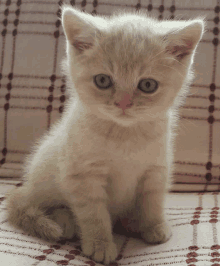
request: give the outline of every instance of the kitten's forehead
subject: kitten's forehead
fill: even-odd
[[[142,68],[146,68],[148,64],[152,69],[153,63],[149,60],[162,52],[164,48],[161,42],[159,42],[159,36],[156,36],[148,27],[142,28],[138,27],[138,23],[131,20],[126,21],[128,22],[114,28],[112,27],[105,35],[101,41],[100,45],[102,52],[103,59],[107,58],[108,60],[109,66],[114,73],[117,73],[117,76],[122,77],[126,76],[132,78],[137,72],[141,72]]]
[[[122,47],[129,52],[129,47],[133,48],[135,52],[139,51],[143,55],[144,50],[144,46],[152,44],[157,46],[156,35],[152,27],[152,20],[140,17],[133,15],[129,16],[124,16],[116,18],[113,17],[111,22],[106,33],[106,41],[115,46],[115,50],[118,47]]]

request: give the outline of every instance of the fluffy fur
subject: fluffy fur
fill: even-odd
[[[139,232],[146,242],[154,244],[166,242],[171,236],[171,230],[165,218],[163,209],[165,194],[171,183],[172,171],[174,129],[177,123],[177,108],[183,103],[193,76],[191,68],[195,51],[204,30],[204,23],[202,19],[187,21],[158,21],[140,13],[114,15],[109,18],[89,15],[69,6],[63,6],[62,22],[67,41],[66,51],[67,57],[63,64],[68,81],[70,98],[66,106],[63,116],[39,142],[26,162],[24,177],[28,179],[24,185],[10,192],[7,198],[8,218],[10,223],[33,235],[49,240],[57,240],[63,237],[70,238],[76,235],[81,239],[82,249],[85,255],[90,256],[96,261],[108,264],[116,259],[118,252],[112,236],[112,228],[117,221],[129,232]],[[156,80],[159,85],[155,93],[143,93],[138,87],[140,80],[148,78]],[[94,75],[103,74],[111,76],[112,84],[108,89],[99,89],[94,82]]]

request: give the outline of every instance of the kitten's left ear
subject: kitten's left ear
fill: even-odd
[[[189,24],[183,28],[179,30],[175,30],[174,32],[168,33],[165,37],[167,44],[166,51],[170,54],[172,55],[179,61],[186,57],[188,55],[192,54],[195,49],[197,45],[201,39],[204,32],[204,21],[201,19],[197,19],[199,20],[194,20]]]
[[[97,20],[99,20],[102,18],[96,18],[89,14],[84,13],[77,9],[66,5],[64,5],[62,9],[62,23],[64,31],[65,34],[67,39],[70,43],[75,49],[77,53],[81,53],[86,50],[91,48],[94,44],[95,40],[95,36],[97,35],[98,29],[96,23],[97,25]]]

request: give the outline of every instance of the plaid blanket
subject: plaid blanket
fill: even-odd
[[[172,227],[172,238],[166,243],[159,245],[148,245],[144,241],[126,236],[114,235],[120,253],[116,262],[110,266],[153,266],[162,265],[193,266],[216,266],[220,265],[220,227],[219,218],[220,196],[219,192],[202,192],[198,193],[169,193],[166,202],[166,215]],[[0,266],[48,266],[65,265],[84,266],[88,265],[92,266],[101,265],[82,255],[80,247],[80,243],[74,240],[68,241],[63,240],[59,242],[49,242],[29,236],[23,232],[12,227],[8,224],[6,218],[5,199],[5,195],[12,187],[21,185],[21,180],[1,178],[0,181]]]
[[[7,222],[5,204],[6,193],[13,187],[22,185],[21,172],[21,166],[32,145],[62,114],[66,99],[65,80],[61,73],[59,64],[65,52],[65,43],[64,36],[59,19],[60,13],[60,7],[64,2],[70,4],[90,13],[108,15],[118,9],[146,11],[150,15],[161,19],[165,18],[186,19],[198,16],[205,16],[207,21],[207,30],[196,54],[195,63],[196,78],[191,87],[191,92],[181,110],[181,118],[175,156],[175,183],[172,191],[188,193],[169,193],[166,202],[166,215],[172,226],[173,237],[166,243],[154,246],[148,245],[140,239],[135,239],[127,236],[115,235],[115,240],[121,253],[112,265],[141,266],[174,265],[183,266],[220,266],[220,225],[219,221],[220,183],[220,141],[219,137],[220,123],[220,61],[219,42],[220,0],[198,0],[194,1],[176,0],[48,0],[0,0],[0,152],[0,266],[51,266],[60,265],[91,266],[100,265],[82,255],[79,240],[54,242],[47,242],[30,236],[19,230],[12,228]]]

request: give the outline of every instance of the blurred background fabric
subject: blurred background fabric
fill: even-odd
[[[60,7],[64,1],[48,0],[42,1],[19,1],[5,0],[0,2],[0,16],[1,20],[0,29],[0,149],[0,177],[21,177],[21,167],[25,157],[29,152],[34,143],[62,114],[67,97],[65,79],[61,72],[61,62],[65,52],[65,39],[60,20]],[[176,142],[175,165],[174,177],[175,177],[174,191],[218,191],[220,187],[220,75],[219,28],[219,4],[217,0],[207,1],[167,1],[137,1],[133,0],[123,1],[108,0],[98,1],[66,1],[65,2],[95,15],[97,14],[108,15],[120,9],[130,11],[141,10],[154,17],[161,19],[187,19],[201,16],[206,18],[207,24],[207,30],[198,48],[195,59],[195,72],[196,76],[191,87],[191,94],[187,97],[186,104],[180,109],[181,115]]]
[[[80,1],[68,0],[64,1],[52,0],[0,0],[0,265],[22,266],[87,265],[100,265],[82,255],[78,242],[62,241],[58,243],[50,243],[29,236],[19,230],[13,228],[7,223],[5,201],[6,194],[11,188],[21,186],[23,181],[21,168],[25,158],[36,140],[41,137],[62,114],[67,99],[65,78],[62,74],[60,65],[65,52],[65,39],[60,20],[60,6],[65,3],[75,6],[88,13],[104,15],[108,16],[114,12],[120,10],[134,11],[142,10],[148,15],[161,19],[188,19],[200,16],[206,18],[207,24],[207,29],[195,55],[195,78],[185,104],[180,110],[180,118],[176,143],[174,182],[172,190],[167,197],[165,211],[173,229],[173,237],[166,243],[158,246],[151,246],[138,239],[128,237],[116,236],[116,241],[120,250],[120,254],[117,260],[113,265],[137,265],[141,266],[164,265],[215,266],[220,265],[220,226],[219,222],[220,160],[220,63],[219,24],[220,0],[100,0]]]

